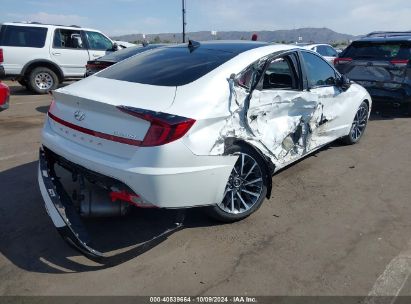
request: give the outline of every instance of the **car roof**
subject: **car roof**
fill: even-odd
[[[308,44],[301,47],[307,48],[311,47],[324,46],[328,46],[333,47],[329,44],[323,43],[319,43],[315,44]]]
[[[269,43],[265,42],[245,41],[241,40],[235,41],[237,40],[221,40],[217,41],[191,41],[194,51],[196,48],[200,48],[204,50],[209,50],[226,52],[230,53],[237,54],[253,49],[269,45]],[[178,44],[168,47],[187,47],[187,44]]]
[[[80,26],[74,25],[68,25],[70,26],[65,25],[51,24],[47,24],[36,22],[3,22],[5,23],[0,23],[0,25],[20,26],[40,27],[53,27],[53,28],[57,27],[62,28],[66,28],[80,30],[86,30],[98,32],[102,32],[100,31],[95,29],[89,28],[85,28]]]
[[[356,42],[396,42],[411,41],[411,35],[403,35],[405,36],[400,36],[382,37],[365,37],[355,41]]]

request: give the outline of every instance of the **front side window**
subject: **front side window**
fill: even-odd
[[[5,46],[23,47],[42,48],[44,47],[47,33],[47,28],[39,27],[20,26],[6,25],[1,26],[0,39],[0,45]]]
[[[98,50],[109,51],[113,49],[113,43],[106,37],[100,33],[96,32],[86,31],[86,35],[88,40],[89,46],[90,49],[94,50]]]
[[[336,74],[334,69],[324,60],[318,56],[314,54],[306,52],[301,52],[304,60],[307,74],[309,87],[326,86],[331,86],[336,84]]]
[[[82,42],[81,32],[77,30],[60,29],[56,29],[54,34],[53,43],[53,47],[56,48],[78,49],[82,49],[85,47],[83,41]]]

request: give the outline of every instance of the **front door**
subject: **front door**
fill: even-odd
[[[85,35],[87,39],[88,43],[88,47],[90,55],[91,60],[101,57],[113,51],[114,47],[112,41],[102,34],[98,32],[90,31],[85,31]]]

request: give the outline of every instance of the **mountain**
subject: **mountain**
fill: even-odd
[[[272,42],[299,42],[322,43],[334,43],[341,42],[346,43],[350,40],[356,39],[356,36],[339,33],[327,28],[302,28],[298,29],[269,31],[227,31],[217,32],[217,35],[213,36],[210,31],[190,32],[186,34],[186,38],[200,41],[213,40],[250,40],[253,33],[257,33],[258,37],[258,40]],[[146,39],[151,42],[155,41],[156,42],[182,42],[182,33],[160,33],[158,34],[147,34]],[[132,42],[143,40],[143,34],[130,34],[114,37],[112,39]],[[300,36],[302,40],[298,40]]]

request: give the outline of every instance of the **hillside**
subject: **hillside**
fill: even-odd
[[[227,31],[217,32],[216,36],[211,35],[210,31],[189,32],[186,36],[190,39],[201,41],[218,39],[219,40],[249,40],[254,32],[258,34],[258,40],[272,42],[295,42],[299,40],[299,37],[302,37],[302,42],[328,43],[347,42],[356,38],[355,36],[346,34],[339,33],[327,28],[301,28],[299,29],[268,31]],[[162,41],[169,42],[182,42],[182,33],[160,33],[158,34],[150,34],[146,35],[146,39],[151,42],[154,41],[158,42]],[[144,40],[142,34],[131,34],[114,37],[114,39],[132,42]]]

